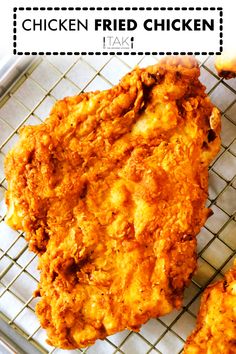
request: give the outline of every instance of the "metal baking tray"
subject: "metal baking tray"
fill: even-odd
[[[231,265],[235,256],[236,242],[236,96],[236,79],[225,81],[218,77],[213,65],[214,57],[201,56],[197,57],[201,67],[201,80],[205,85],[212,101],[222,111],[222,148],[209,170],[209,198],[207,203],[215,213],[207,222],[198,236],[198,270],[185,292],[184,307],[179,311],[175,311],[164,317],[151,320],[143,326],[138,334],[127,330],[109,337],[84,350],[65,351],[51,347],[46,342],[46,333],[41,327],[34,313],[36,301],[31,295],[37,286],[39,275],[37,268],[37,257],[27,250],[27,244],[22,233],[10,229],[4,222],[6,210],[4,195],[7,185],[4,177],[3,162],[6,154],[18,138],[18,129],[25,124],[40,124],[47,116],[52,106],[57,99],[84,91],[100,90],[108,88],[117,83],[121,77],[137,64],[143,67],[156,62],[159,57],[147,56],[109,56],[71,56],[63,57],[50,56],[33,58],[20,69],[15,65],[8,68],[8,79],[0,80],[2,96],[0,100],[0,353],[67,353],[110,354],[114,353],[133,354],[147,354],[151,353],[176,354],[181,352],[186,338],[194,327],[201,293],[208,284],[220,278]],[[16,80],[16,67],[18,79]]]

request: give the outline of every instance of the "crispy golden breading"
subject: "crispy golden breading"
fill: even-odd
[[[188,338],[185,345],[184,354],[232,354],[236,353],[236,260],[233,267],[225,276],[225,279],[209,286],[204,292],[202,297],[200,310],[198,316],[196,329],[193,332]]]
[[[223,77],[226,79],[230,79],[236,77],[236,52],[234,53],[224,52],[219,56],[217,56],[215,62],[215,66],[219,76]]]
[[[42,298],[37,306],[36,311],[43,327],[47,329],[50,344],[64,348],[83,347],[92,344],[98,338],[102,338],[127,328],[137,331],[149,318],[164,315],[181,306],[183,291],[196,267],[196,236],[210,212],[205,206],[208,183],[208,165],[220,148],[220,121],[219,112],[211,103],[198,79],[199,69],[194,59],[173,57],[145,69],[137,68],[125,76],[118,85],[106,91],[80,94],[74,97],[68,97],[56,103],[49,117],[43,125],[23,127],[18,145],[7,156],[5,166],[9,189],[6,198],[8,209],[7,223],[14,228],[26,231],[29,248],[39,254],[39,267],[41,274],[39,293]]]

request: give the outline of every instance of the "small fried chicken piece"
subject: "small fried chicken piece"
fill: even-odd
[[[137,68],[125,76],[118,85],[106,91],[80,94],[74,97],[68,97],[56,103],[48,119],[42,125],[24,127],[21,131],[20,141],[7,156],[5,166],[9,189],[6,196],[8,207],[7,223],[14,228],[25,230],[30,249],[39,254],[39,268],[41,272],[39,291],[41,298],[36,310],[42,326],[47,329],[50,344],[63,348],[84,347],[93,344],[96,339],[103,338],[126,328],[136,330],[150,318],[164,315],[181,306],[184,289],[196,268],[196,235],[210,213],[205,206],[208,183],[208,166],[220,148],[220,115],[205,93],[205,87],[198,81],[199,69],[195,59],[173,57],[145,69]]]
[[[217,56],[215,62],[215,66],[219,76],[220,76],[226,79],[230,79],[236,77],[236,52],[232,53],[233,52],[223,52],[221,55]]]
[[[201,305],[197,320],[197,324],[196,328],[188,338],[185,345],[184,354],[232,354],[236,353],[236,260],[234,266],[225,276],[225,279],[209,286],[204,292],[201,301]]]

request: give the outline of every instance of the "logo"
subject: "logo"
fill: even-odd
[[[103,37],[103,49],[124,50],[133,49],[134,47],[134,37],[114,36],[107,36]]]

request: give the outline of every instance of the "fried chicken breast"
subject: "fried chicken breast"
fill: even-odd
[[[209,286],[204,292],[202,297],[200,310],[198,316],[196,329],[193,332],[188,338],[185,345],[184,354],[232,354],[236,353],[236,260],[234,266],[225,276],[225,279]]]
[[[136,68],[122,79],[118,85],[106,91],[85,93],[58,101],[44,124],[24,127],[20,133],[20,141],[6,157],[5,166],[8,189],[6,200],[8,207],[7,223],[14,228],[24,230],[31,249],[39,255],[40,283],[38,293],[42,298],[35,309],[42,326],[47,329],[49,343],[62,348],[72,348],[90,346],[96,339],[105,337],[127,328],[135,331],[150,318],[164,315],[181,306],[184,289],[196,268],[196,236],[210,212],[205,206],[208,184],[208,166],[220,148],[220,121],[219,112],[210,102],[204,91],[205,87],[198,81],[199,69],[195,59],[174,57],[144,69]]]
[[[221,55],[216,57],[215,66],[219,76],[223,77],[226,79],[230,79],[236,77],[236,52],[232,53],[233,52],[223,52]]]

